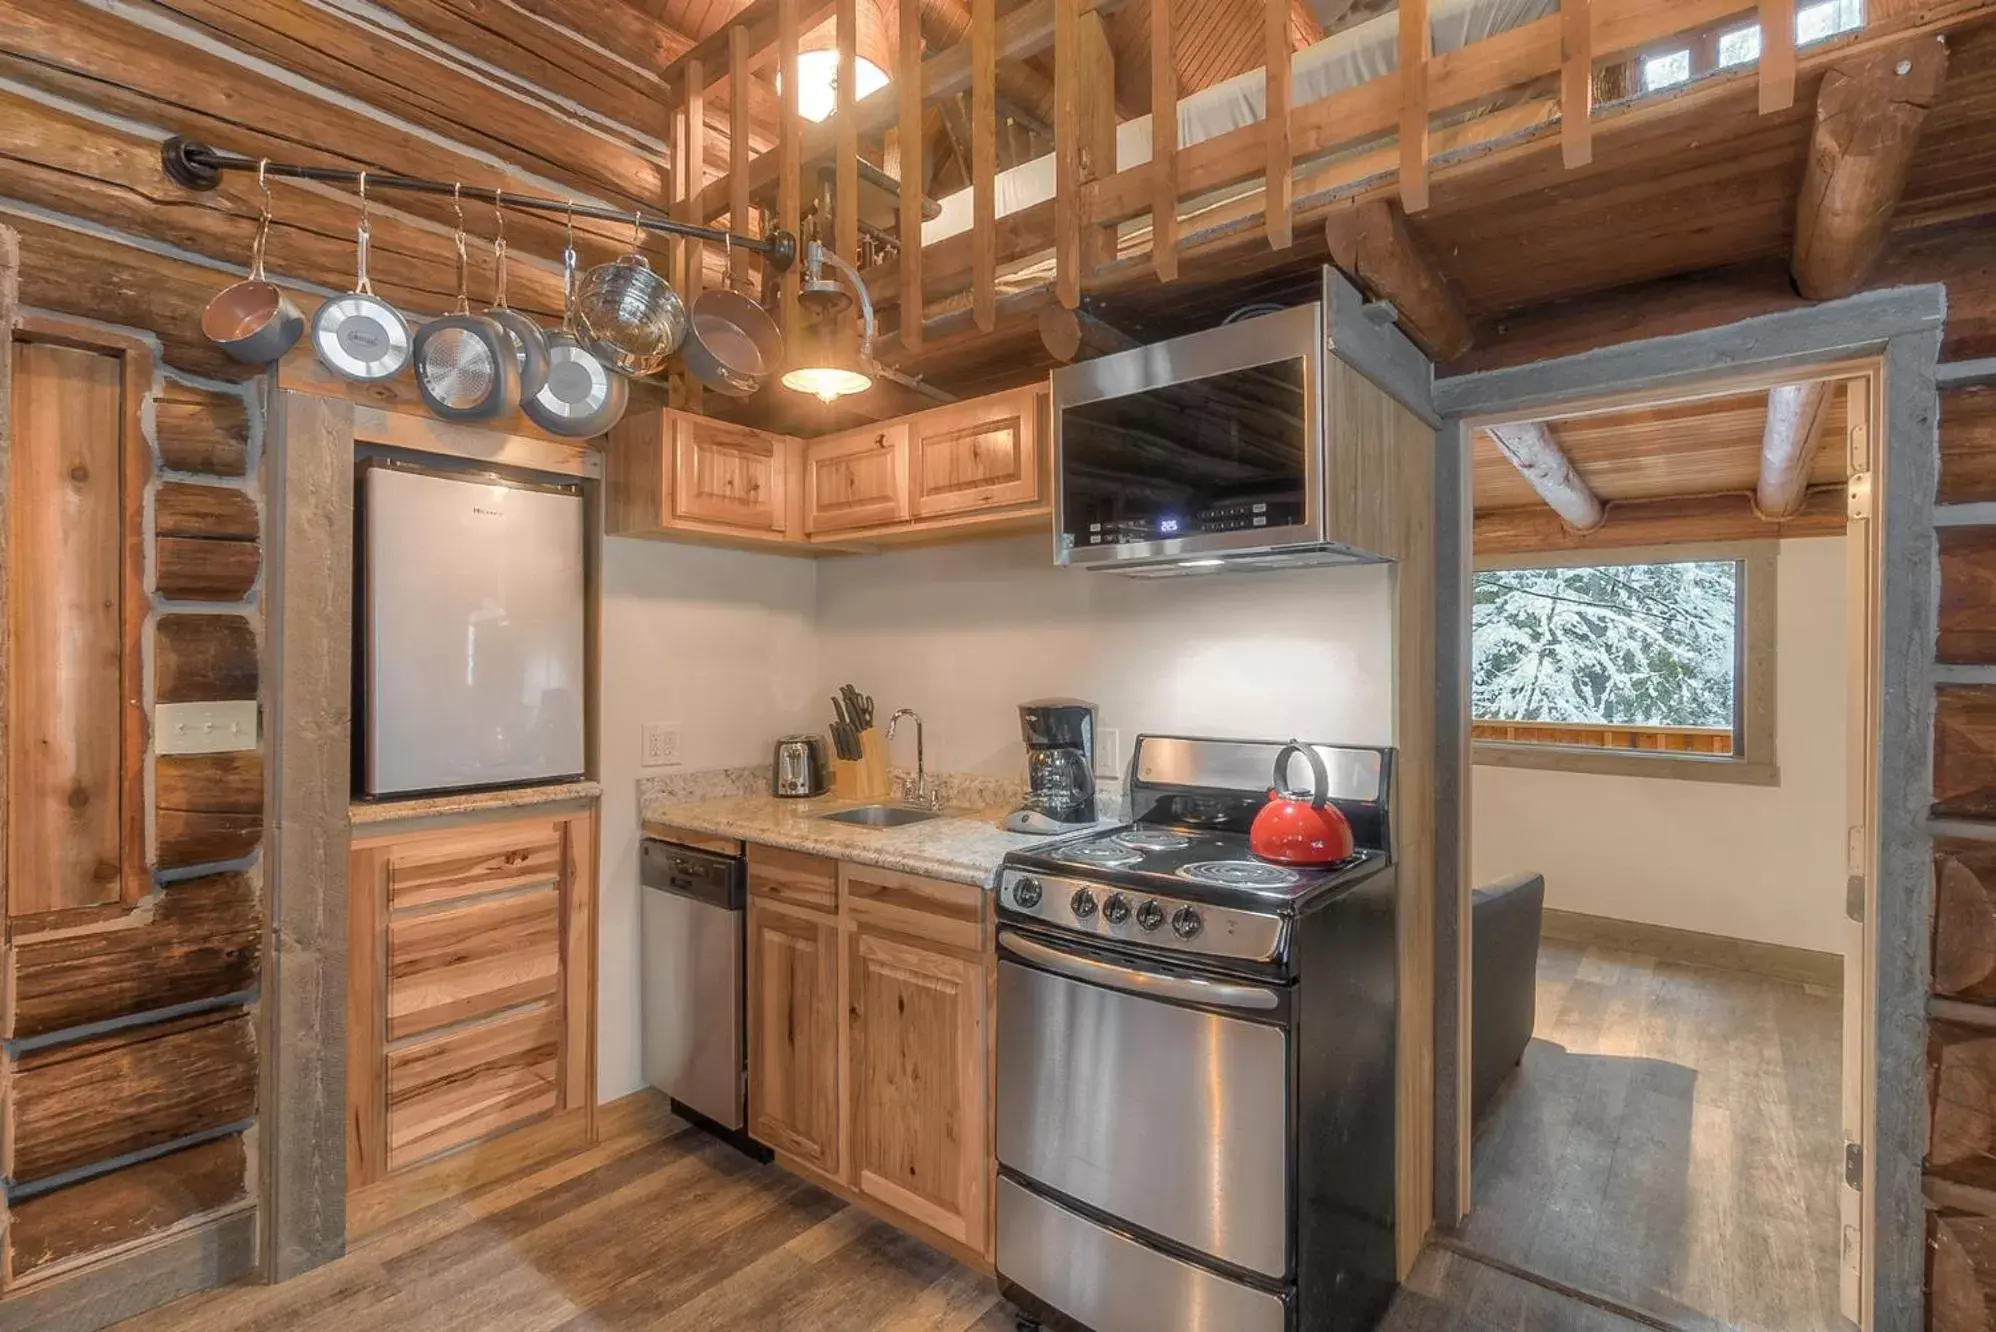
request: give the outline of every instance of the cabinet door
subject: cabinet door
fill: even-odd
[[[973,1250],[985,1251],[990,1162],[987,1051],[989,972],[982,961],[861,927],[851,932],[849,991],[851,1007],[851,1183],[863,1193]]]
[[[913,424],[911,469],[914,517],[921,518],[1037,504],[1048,498],[1043,483],[1043,433],[1039,424],[1044,398],[1038,390],[1028,389],[992,396],[918,417]]]
[[[674,447],[672,515],[677,519],[719,524],[760,533],[781,533],[785,530],[786,462],[783,438],[730,423],[675,413],[672,418]]]
[[[839,1084],[838,963],[839,926],[833,917],[783,909],[752,899],[748,915],[749,1129],[751,1136],[831,1175],[838,1171]]]
[[[804,527],[807,534],[889,525],[905,521],[910,517],[909,496],[908,426],[894,423],[807,442],[805,457],[805,504]]]

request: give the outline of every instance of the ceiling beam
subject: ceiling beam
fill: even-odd
[[[1737,494],[1617,501],[1608,508],[1606,520],[1590,532],[1575,532],[1544,509],[1534,508],[1494,510],[1474,515],[1472,548],[1476,556],[1502,556],[1545,552],[1838,535],[1844,531],[1847,519],[1843,485],[1811,488],[1800,512],[1777,524],[1763,521],[1746,495]]]
[[[1333,262],[1376,298],[1393,303],[1405,331],[1436,360],[1450,360],[1466,352],[1475,338],[1463,304],[1430,255],[1412,233],[1399,202],[1376,198],[1330,215],[1325,224],[1325,238]]]
[[[1129,349],[1140,345],[1135,337],[1106,323],[1092,313],[1082,309],[1067,309],[1054,303],[1041,308],[1038,315],[1038,327],[1042,347],[1057,361],[1067,363]]]
[[[1055,115],[1055,92],[1053,81],[1019,59],[1001,58],[994,63],[997,97],[1044,135],[1048,135]],[[960,0],[919,0],[922,38],[931,51],[946,50],[968,39],[971,19],[968,7]]]
[[[1573,468],[1545,422],[1516,422],[1485,428],[1498,449],[1564,523],[1577,532],[1589,532],[1601,526],[1606,513],[1599,498]]]
[[[1929,36],[1837,64],[1825,73],[1817,97],[1815,122],[1798,204],[1791,269],[1801,294],[1817,301],[1845,296],[1860,288],[1883,251],[1892,215],[1906,183],[1922,122],[1939,97],[1947,66],[1947,47],[1938,39]]]
[[[1810,471],[1824,438],[1828,411],[1836,386],[1833,381],[1822,380],[1805,383],[1782,385],[1770,390],[1761,446],[1760,467],[1754,506],[1769,521],[1781,521],[1799,512],[1808,491]]]

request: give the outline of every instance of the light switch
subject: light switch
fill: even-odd
[[[1121,776],[1122,760],[1119,728],[1097,727],[1094,766],[1095,775],[1099,778],[1115,779]]]
[[[159,704],[154,709],[154,736],[156,751],[162,755],[182,755],[256,750],[259,746],[259,704],[254,700],[220,702]]]

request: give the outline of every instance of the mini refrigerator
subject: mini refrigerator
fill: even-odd
[[[585,500],[579,485],[530,483],[479,473],[446,471],[377,458],[363,461],[358,471],[356,605],[357,785],[363,797],[383,797],[575,779],[584,772],[585,622]]]

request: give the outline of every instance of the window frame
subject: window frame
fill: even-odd
[[[1474,765],[1769,786],[1780,784],[1776,750],[1776,664],[1778,541],[1765,540],[1598,549],[1583,546],[1565,550],[1474,558],[1474,573],[1512,569],[1580,567],[1729,560],[1741,565],[1739,596],[1742,602],[1736,629],[1735,731],[1739,752],[1726,756],[1555,745],[1542,742],[1471,740],[1471,760]],[[1474,670],[1474,629],[1470,629],[1470,670]],[[1470,728],[1476,723],[1473,700],[1468,711]]]

